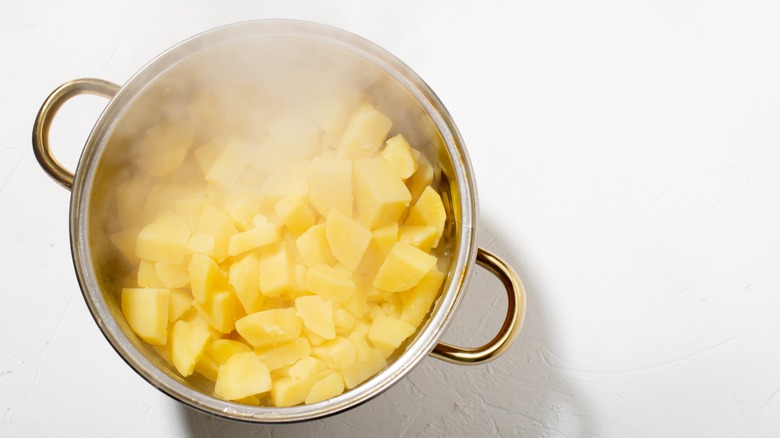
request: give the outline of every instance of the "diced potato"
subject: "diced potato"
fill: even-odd
[[[155,261],[141,260],[138,267],[137,284],[143,288],[165,288],[165,286],[157,274]]]
[[[352,216],[353,202],[352,173],[353,172],[352,161],[345,158],[318,156],[312,160],[308,170],[309,192],[309,200],[321,216],[325,216],[334,208],[348,216]]]
[[[228,249],[228,256],[236,256],[250,250],[256,249],[274,242],[278,241],[280,237],[279,229],[275,224],[267,223],[240,233],[233,235],[230,239]]]
[[[290,342],[270,347],[261,348],[256,351],[259,357],[268,367],[272,371],[292,364],[300,359],[308,356],[312,352],[311,347],[307,339],[299,337]]]
[[[424,189],[420,197],[410,210],[409,215],[404,226],[433,226],[438,230],[432,247],[437,247],[443,232],[446,220],[446,212],[440,196],[434,189],[429,186]]]
[[[331,339],[335,338],[335,328],[333,306],[333,302],[322,298],[322,297],[314,295],[315,296],[303,296],[296,299],[295,302],[296,313],[301,319],[307,328],[321,336],[325,339]]]
[[[214,252],[216,257],[224,257],[228,255],[229,244],[231,237],[238,232],[229,217],[210,205],[206,205],[203,210],[198,225],[197,233],[211,235],[214,239]]]
[[[379,316],[373,320],[368,336],[373,345],[383,351],[383,354],[387,357],[400,346],[403,341],[415,332],[415,327],[401,320],[385,316]]]
[[[335,310],[334,315],[334,321],[336,333],[342,335],[347,333],[353,328],[356,321],[356,317],[348,311],[342,308],[340,308]]]
[[[165,120],[147,130],[138,147],[137,165],[150,174],[158,176],[166,176],[171,174],[182,164],[188,150],[192,145],[194,138],[192,134],[183,124]]]
[[[303,379],[315,376],[327,370],[326,365],[320,360],[309,355],[298,360],[292,365],[289,367],[287,375],[296,379]]]
[[[434,268],[428,272],[418,284],[413,288],[407,291],[400,292],[399,294],[403,304],[401,319],[416,327],[420,325],[425,318],[426,314],[430,311],[433,303],[438,295],[445,278],[444,274]]]
[[[372,229],[397,221],[404,210],[411,203],[411,195],[403,182],[386,161],[379,159],[362,159],[355,162],[353,168],[353,187],[355,203],[361,222],[365,224]]]
[[[434,226],[401,226],[398,231],[398,240],[416,247],[423,251],[427,252],[431,250],[437,240],[438,232],[437,228]]]
[[[186,249],[187,254],[193,254],[197,253],[215,257],[215,237],[207,234],[193,234],[188,241]]]
[[[111,241],[128,263],[133,264],[138,264],[140,260],[135,253],[136,240],[140,230],[140,228],[136,226],[131,226],[120,231],[111,234],[110,239]]]
[[[379,269],[373,282],[373,286],[382,289],[393,292],[403,291],[415,286],[431,268],[435,266],[437,261],[436,257],[428,254],[415,247],[402,242],[396,243]]]
[[[177,216],[169,213],[160,215],[151,223],[142,228],[138,235],[136,243],[136,255],[142,259],[173,264],[179,264],[184,261],[187,242],[190,236],[190,230],[186,222]]]
[[[146,196],[157,179],[150,176],[144,172],[138,172],[118,186],[116,190],[116,210],[120,226],[124,228],[141,224],[143,208],[146,200]]]
[[[319,224],[311,227],[297,238],[295,246],[305,265],[310,268],[317,265],[324,264],[331,266],[338,262],[332,254],[326,238],[326,224]]]
[[[275,204],[275,209],[281,221],[289,231],[296,235],[302,234],[316,223],[316,219],[309,208],[306,202],[299,196],[293,195],[281,199]]]
[[[378,349],[374,348],[369,350],[368,356],[365,360],[357,361],[349,368],[342,370],[345,385],[347,389],[352,389],[377,373],[386,367],[387,363],[383,353]]]
[[[397,223],[390,224],[373,230],[371,240],[360,263],[359,272],[365,275],[374,275],[381,265],[389,253],[392,248],[399,239],[399,227]]]
[[[194,372],[199,374],[203,376],[212,382],[216,382],[220,365],[210,357],[206,354],[202,354],[199,358],[194,368]]]
[[[296,195],[307,197],[309,190],[309,185],[307,181],[308,167],[308,162],[302,161],[294,161],[285,165],[277,167],[274,171],[269,174],[262,188],[265,198],[272,208],[275,203],[280,199],[287,196]]]
[[[356,289],[355,283],[337,269],[326,265],[318,265],[308,269],[306,280],[306,289],[324,298],[339,302],[347,300],[355,293]]]
[[[417,161],[418,167],[412,176],[407,179],[405,183],[412,197],[412,203],[416,203],[423,191],[433,183],[434,175],[434,169],[425,156],[421,154]]]
[[[157,262],[155,265],[157,276],[166,288],[171,289],[185,287],[189,285],[189,274],[187,269],[181,265],[174,265],[162,262]]]
[[[344,380],[341,373],[337,372],[333,372],[327,376],[317,381],[312,387],[305,399],[305,404],[312,404],[340,395],[344,390]]]
[[[325,341],[312,349],[312,355],[322,360],[331,367],[335,369],[342,370],[350,367],[356,362],[356,346],[349,340],[340,336],[330,340]]]
[[[166,345],[168,334],[168,312],[170,293],[168,289],[150,288],[124,288],[121,294],[121,310],[131,329],[142,339],[152,345]]]
[[[270,373],[267,367],[258,357],[254,352],[246,352],[242,353],[238,353],[230,357],[219,369],[214,391],[216,395],[226,400],[237,400],[246,397],[266,392],[271,390],[272,384]]]
[[[191,230],[197,230],[198,224],[201,216],[206,205],[210,205],[208,198],[201,196],[197,197],[187,197],[178,199],[173,202],[175,213],[185,220]]]
[[[187,321],[179,319],[173,326],[171,336],[171,357],[173,364],[177,370],[182,376],[186,377],[192,374],[195,366],[202,354],[207,344],[212,338],[207,322],[199,317],[196,317],[191,320]]]
[[[352,160],[370,157],[374,155],[382,144],[392,126],[392,121],[373,107],[369,102],[363,102],[354,112],[347,123],[338,146],[337,153],[337,157],[347,158]]]
[[[271,391],[271,399],[274,406],[283,407],[293,406],[303,402],[310,391],[315,382],[315,378],[295,379],[291,377],[284,377],[276,380]]]
[[[212,291],[212,287],[219,274],[219,267],[209,256],[202,254],[193,254],[188,267],[191,290],[193,295],[196,300],[202,303],[206,301]]]
[[[367,310],[367,305],[366,292],[364,288],[356,288],[355,292],[346,300],[339,303],[342,307],[348,311],[353,315],[358,318],[362,317],[366,314]]]
[[[195,160],[203,174],[206,175],[214,162],[222,151],[225,145],[231,140],[226,137],[216,137],[203,145],[194,149],[193,153]]]
[[[245,197],[238,197],[227,204],[224,211],[236,225],[240,231],[245,231],[251,227],[253,218],[258,211],[260,202],[256,204]],[[234,186],[232,191],[227,195],[228,198],[232,198],[236,196],[233,192],[237,186]]]
[[[246,313],[249,314],[260,311],[265,297],[260,292],[259,279],[260,281],[260,257],[255,253],[249,253],[232,263],[229,269],[229,283],[235,291],[238,298]]]
[[[236,138],[232,138],[229,143],[224,144],[222,149],[212,163],[205,175],[205,181],[214,183],[225,189],[229,188],[237,183],[249,162],[249,151],[252,145],[242,140]]]
[[[307,100],[306,107],[311,115],[328,137],[336,139],[340,137],[349,118],[353,107],[355,98],[342,90],[335,92],[330,90],[330,95],[324,95],[321,93],[313,98]]]
[[[193,298],[190,293],[180,289],[172,289],[170,296],[168,318],[168,323],[172,323],[176,321],[190,309],[192,308]]]
[[[220,365],[224,364],[229,358],[235,354],[252,351],[247,345],[241,342],[229,339],[215,339],[206,346],[205,353],[208,356]]]
[[[315,155],[319,147],[320,130],[315,121],[308,114],[301,112],[296,113],[292,112],[288,112],[273,119],[268,123],[268,132],[281,147],[284,150],[299,159],[308,159]]]
[[[418,165],[412,152],[412,148],[402,134],[399,134],[386,141],[386,146],[381,152],[384,159],[396,173],[400,179],[405,180],[411,176],[417,169]]]
[[[275,345],[291,341],[300,336],[303,324],[293,308],[285,308],[283,309],[276,309],[257,312],[246,316],[236,321],[236,329],[240,335],[255,347],[261,347],[271,345]]]
[[[243,308],[233,292],[226,290],[221,290],[210,294],[205,302],[194,301],[193,305],[212,328],[223,334],[232,332],[235,328],[235,321],[245,315]]]
[[[333,209],[327,216],[326,224],[326,239],[333,254],[338,261],[350,270],[355,270],[360,262],[370,242],[372,235],[370,231],[366,229],[358,223],[337,210]]]
[[[295,281],[294,264],[286,242],[278,242],[263,247],[260,252],[260,275],[259,284],[261,293],[266,296],[271,297],[278,296],[296,287]]]
[[[264,140],[252,155],[252,159],[250,162],[250,166],[255,169],[262,175],[264,180],[266,176],[276,169],[295,160],[295,157],[281,147],[271,136]]]

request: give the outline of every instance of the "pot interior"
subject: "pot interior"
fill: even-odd
[[[73,194],[86,196],[86,210],[75,206],[80,245],[73,252],[90,310],[109,340],[128,363],[155,386],[187,404],[209,412],[249,421],[282,421],[305,419],[329,414],[371,398],[397,380],[433,348],[457,304],[473,259],[474,209],[473,189],[467,158],[447,113],[427,86],[402,63],[366,41],[340,31],[304,24],[264,25],[255,23],[218,30],[189,40],[153,61],[123,87],[102,117],[85,150]],[[161,356],[159,352],[137,337],[125,321],[120,308],[121,288],[132,286],[138,270],[117,249],[111,238],[129,227],[142,227],[163,209],[174,207],[175,199],[162,187],[181,186],[193,187],[191,181],[202,177],[193,151],[216,138],[237,138],[259,147],[269,136],[265,123],[281,108],[296,110],[304,107],[311,96],[340,100],[349,104],[366,99],[394,122],[388,137],[400,133],[433,164],[435,182],[448,214],[442,243],[434,250],[440,270],[448,275],[430,316],[389,361],[388,370],[323,405],[277,409],[241,405],[211,398],[215,384],[195,373],[184,380]],[[167,160],[166,144],[140,146],[146,133],[155,126],[170,122],[185,126],[192,143],[180,168],[170,175],[150,175],[140,163],[153,155]],[[131,180],[141,181],[137,193],[145,193],[119,206],[117,190]],[[138,212],[138,220],[122,218],[129,205]],[[196,185],[195,190],[208,193],[207,185]],[[244,182],[251,187],[251,177]]]

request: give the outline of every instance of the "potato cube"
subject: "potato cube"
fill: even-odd
[[[287,407],[296,405],[302,403],[310,391],[315,382],[315,378],[295,379],[291,377],[283,377],[274,381],[271,391],[271,400],[274,406],[279,407]]]
[[[145,217],[143,213],[143,208],[146,201],[146,196],[157,179],[143,172],[138,172],[118,186],[116,192],[116,210],[120,226],[124,228],[140,224]]]
[[[437,261],[436,257],[428,254],[415,247],[402,242],[397,242],[394,246],[383,263],[380,267],[373,282],[373,286],[381,289],[393,292],[397,292],[409,289],[419,283],[423,276],[435,266]]]
[[[445,277],[446,276],[435,268],[430,270],[416,286],[407,291],[400,292],[399,294],[403,304],[401,319],[416,327],[420,326],[425,317],[431,309],[432,305],[439,293]]]
[[[168,337],[168,311],[170,295],[170,291],[166,289],[152,288],[123,288],[121,295],[121,310],[131,329],[142,339],[152,345],[165,345]]]
[[[215,257],[215,237],[207,234],[193,234],[188,241],[186,249],[187,254],[193,254],[197,253]]]
[[[318,265],[308,269],[306,280],[306,289],[324,298],[339,302],[347,300],[355,293],[356,289],[355,283],[346,276],[341,271],[326,265]]]
[[[249,156],[252,145],[242,140],[233,137],[229,142],[225,144],[217,156],[212,163],[205,175],[206,182],[214,183],[224,189],[227,189],[236,184],[245,170],[249,162]]]
[[[367,301],[365,288],[356,288],[355,292],[346,300],[338,303],[339,305],[356,317],[359,318],[363,317],[367,311]]]
[[[334,265],[337,261],[331,252],[326,237],[326,228],[325,224],[319,224],[311,227],[296,240],[295,246],[305,265],[310,268],[320,264]]]
[[[226,214],[234,223],[240,231],[245,231],[250,228],[252,228],[252,220],[254,216],[258,212],[260,201],[256,203],[253,202],[247,198],[233,192],[238,185],[226,195],[229,198],[238,197],[235,199],[230,200],[226,206],[224,211]]]
[[[157,274],[155,261],[141,260],[138,269],[137,282],[139,287],[146,288],[165,288],[165,286]]]
[[[337,150],[337,156],[353,160],[361,158],[365,158],[373,156],[382,144],[392,126],[392,121],[367,102],[365,102],[358,106],[348,121],[341,138]]]
[[[305,404],[313,404],[336,396],[344,392],[344,381],[341,372],[334,372],[315,382],[305,400]]]
[[[181,265],[174,265],[162,262],[157,262],[155,265],[157,276],[166,288],[172,289],[185,287],[189,285],[189,274],[187,268]]]
[[[137,165],[150,174],[157,176],[166,176],[172,174],[182,164],[188,150],[193,145],[194,135],[187,129],[185,125],[167,120],[165,120],[148,129],[138,146]]]
[[[356,317],[348,311],[342,308],[340,308],[335,310],[334,315],[334,321],[336,333],[341,335],[346,334],[353,328],[356,321]]]
[[[263,180],[274,170],[295,160],[295,157],[281,147],[272,137],[267,137],[252,155],[250,166],[258,172],[262,176]]]
[[[368,338],[374,346],[382,350],[386,357],[390,356],[394,350],[398,348],[405,339],[415,332],[415,327],[399,319],[393,318],[386,316],[379,316],[373,320],[369,331]]]
[[[134,265],[139,263],[140,259],[135,254],[135,247],[138,234],[140,232],[140,228],[136,226],[131,226],[120,231],[111,234],[109,238],[114,245],[127,262]]]
[[[191,290],[193,295],[196,300],[202,303],[206,301],[209,296],[212,292],[212,287],[214,283],[219,275],[219,267],[209,256],[202,254],[193,254],[188,267]]]
[[[316,217],[312,213],[307,204],[300,196],[294,195],[280,199],[275,206],[275,210],[278,215],[280,220],[290,232],[296,235],[300,235],[314,225],[316,221]]]
[[[434,177],[434,169],[433,167],[424,155],[420,154],[417,160],[418,167],[414,174],[405,181],[405,183],[412,196],[412,203],[416,203],[422,193],[428,186],[432,185]]]
[[[248,253],[230,265],[228,282],[235,291],[238,298],[246,313],[249,314],[260,311],[265,297],[260,292],[259,284],[260,274],[260,257],[255,253]]]
[[[197,230],[200,218],[206,205],[209,205],[209,199],[200,195],[199,197],[186,197],[177,199],[173,202],[175,213],[185,220],[191,230]]]
[[[320,130],[316,123],[309,114],[302,112],[286,112],[269,121],[268,126],[268,131],[270,135],[280,146],[284,150],[298,159],[308,159],[315,155],[319,147]]]
[[[219,365],[223,364],[234,354],[252,351],[246,344],[235,340],[227,339],[215,339],[208,344],[205,349],[205,354],[215,361]]]
[[[272,383],[270,373],[267,367],[258,357],[254,352],[245,352],[233,355],[220,367],[214,389],[216,395],[226,400],[235,400],[269,391],[272,387]]]
[[[231,237],[239,232],[237,230],[228,216],[208,204],[204,208],[198,223],[197,233],[211,235],[214,239],[214,250],[215,256],[221,258],[228,255],[228,250]]]
[[[216,160],[220,153],[222,152],[225,145],[230,142],[230,137],[215,137],[208,142],[194,149],[193,153],[195,160],[203,175],[207,174],[210,168]]]
[[[381,152],[384,159],[402,180],[408,179],[417,169],[418,165],[412,151],[413,150],[403,135],[399,134],[386,141],[386,146]]]
[[[255,347],[261,347],[271,345],[275,345],[294,340],[300,336],[303,326],[301,319],[296,314],[295,308],[284,308],[282,309],[275,309],[258,312],[248,315],[236,321],[236,329],[240,335]]]
[[[359,272],[364,275],[374,275],[381,265],[399,238],[399,227],[397,223],[392,223],[373,230],[371,240],[360,264]]]
[[[267,223],[240,233],[234,234],[230,239],[228,249],[228,256],[236,256],[250,250],[256,249],[277,241],[281,238],[278,227],[272,223]]]
[[[212,382],[216,382],[220,365],[210,357],[206,354],[202,354],[199,358],[194,368],[194,372],[199,374],[203,376]]]
[[[296,286],[294,268],[294,263],[290,252],[285,242],[278,242],[264,246],[260,252],[260,276],[259,280],[260,290],[263,295],[270,297],[278,296],[287,291],[294,290]]]
[[[217,331],[224,334],[232,332],[235,328],[235,321],[245,315],[243,308],[233,292],[225,290],[222,290],[211,293],[205,302],[194,301],[193,305],[199,313],[208,323],[213,328]]]
[[[327,216],[326,224],[326,239],[330,248],[332,253],[339,262],[349,269],[354,271],[358,266],[369,244],[372,237],[371,232],[358,223],[337,210],[333,209]]]
[[[170,296],[168,318],[168,324],[173,323],[183,316],[191,307],[192,309],[193,298],[190,293],[180,289],[172,289]]]
[[[411,195],[403,182],[386,161],[379,159],[362,159],[355,162],[353,168],[353,187],[355,203],[361,222],[365,224],[372,229],[397,221],[404,210],[411,203]]]
[[[387,363],[383,353],[377,348],[370,349],[366,360],[357,361],[350,367],[342,370],[344,381],[346,388],[351,389],[368,379],[386,367]]]
[[[325,339],[331,339],[335,338],[335,327],[333,309],[333,302],[322,298],[322,297],[314,295],[315,296],[303,296],[296,299],[295,302],[296,313],[301,319],[306,327],[320,336]]]
[[[136,243],[136,255],[142,259],[173,264],[179,264],[184,261],[187,242],[190,236],[190,229],[184,220],[173,214],[167,213],[160,215],[151,223],[142,228],[138,235]]]
[[[270,347],[261,348],[256,351],[259,357],[268,367],[272,371],[292,364],[300,359],[308,356],[311,352],[311,347],[307,339],[299,337],[290,342]]]
[[[398,231],[398,240],[421,249],[422,251],[429,252],[437,240],[438,231],[435,226],[401,226]]]
[[[188,321],[180,319],[173,326],[171,334],[171,357],[173,364],[179,373],[185,377],[191,375],[208,342],[212,339],[212,335],[208,325],[201,317],[197,316]]]
[[[262,188],[266,202],[270,203],[272,209],[276,201],[284,197],[292,195],[307,196],[309,192],[309,185],[307,181],[308,167],[308,161],[294,161],[285,165],[277,167],[273,172],[269,174]]]
[[[289,367],[287,375],[296,379],[303,379],[315,376],[327,370],[327,366],[320,360],[310,356],[306,356],[296,361],[294,364]]]
[[[353,169],[351,161],[345,158],[318,156],[312,159],[308,172],[309,190],[309,200],[320,215],[325,216],[334,208],[348,216],[352,216],[353,202],[352,175]]]
[[[319,358],[332,368],[342,370],[350,367],[356,362],[356,346],[349,340],[340,336],[330,340],[325,341],[312,349],[312,356]]]
[[[432,187],[428,186],[424,190],[420,197],[410,210],[409,215],[404,225],[407,226],[435,226],[437,231],[433,246],[434,248],[438,246],[439,241],[443,233],[446,220],[446,212],[441,197]]]

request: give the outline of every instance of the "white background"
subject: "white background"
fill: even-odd
[[[0,1],[0,357],[0,437],[436,436],[621,437],[780,437],[780,24],[780,3],[773,1],[440,1],[331,2],[189,1]],[[74,276],[68,241],[69,194],[39,170],[29,142],[35,113],[49,92],[66,80],[91,75],[121,84],[157,54],[185,38],[218,25],[255,18],[300,18],[338,26],[374,41],[404,60],[430,84],[451,112],[465,138],[477,178],[480,203],[479,243],[506,258],[521,274],[528,292],[528,318],[517,342],[505,356],[486,366],[460,367],[428,358],[393,388],[359,408],[321,421],[272,427],[232,423],[190,411],[144,382],[112,350],[90,317]],[[505,298],[489,275],[480,271],[445,339],[466,345],[490,339],[504,316]],[[55,153],[74,169],[84,140],[106,101],[88,96],[67,104],[51,132]]]

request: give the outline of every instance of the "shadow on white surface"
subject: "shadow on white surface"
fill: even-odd
[[[420,436],[457,436],[592,437],[597,435],[586,401],[545,357],[545,345],[553,341],[554,334],[546,324],[547,315],[544,309],[543,285],[537,283],[520,248],[508,248],[483,217],[480,233],[489,243],[486,248],[503,258],[520,274],[526,289],[528,306],[524,326],[514,346],[503,356],[488,364],[470,367],[453,365],[430,358],[425,359],[396,385],[374,399],[353,409],[328,418],[303,423],[279,425],[258,425],[241,423],[207,415],[180,405],[179,412],[194,438],[212,438],[228,436],[269,437]],[[474,345],[489,340],[500,326],[506,311],[506,297],[497,280],[483,270],[477,269],[463,303],[443,340],[461,345]]]

